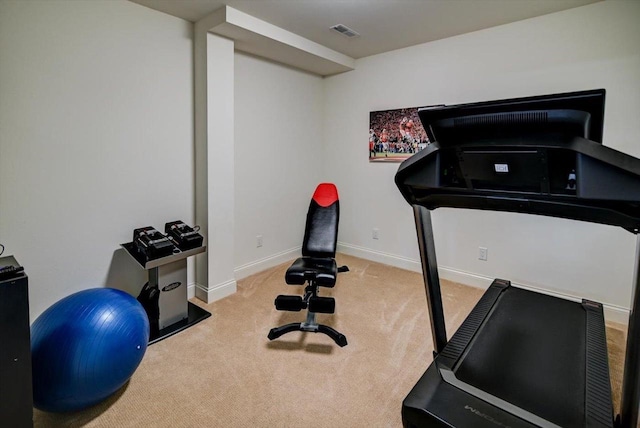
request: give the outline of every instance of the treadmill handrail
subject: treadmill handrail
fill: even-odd
[[[432,339],[434,348],[434,354],[438,354],[443,351],[447,343],[446,327],[438,272],[433,235],[433,231],[430,213],[427,209],[418,205],[414,205],[414,217],[420,254],[423,276],[431,326]]]

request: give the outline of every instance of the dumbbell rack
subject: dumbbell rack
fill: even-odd
[[[181,331],[211,316],[209,312],[188,301],[187,290],[187,258],[206,251],[206,246],[177,252],[168,256],[147,260],[136,250],[134,242],[120,244],[132,258],[144,269],[148,271],[149,286],[156,287],[160,293],[159,306],[158,331],[151,330],[149,344],[155,343]]]

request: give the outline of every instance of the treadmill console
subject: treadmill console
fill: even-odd
[[[637,233],[640,228],[640,160],[601,144],[604,103],[604,90],[599,90],[549,96],[420,109],[419,115],[432,143],[426,148],[401,164],[395,178],[397,186],[409,204],[434,209],[440,207],[470,208],[538,214],[615,225]]]

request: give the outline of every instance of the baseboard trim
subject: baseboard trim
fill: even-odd
[[[421,272],[421,264],[419,260],[415,260],[350,244],[338,242],[338,251],[350,255],[408,270],[417,272]],[[487,289],[493,281],[494,278],[483,275],[467,272],[449,267],[443,266],[438,266],[438,273],[440,278],[470,286],[483,289]],[[603,308],[606,320],[626,325],[628,324],[629,314],[629,309],[616,305],[603,303]],[[581,297],[551,290],[545,289],[527,284],[512,282],[514,286],[552,296],[578,302],[583,301]]]
[[[441,278],[477,288],[486,289],[490,286],[494,278],[472,273],[462,271],[448,267],[438,267],[438,273]],[[619,306],[611,304],[603,303],[603,310],[607,321],[611,321],[622,324],[627,325],[629,317],[629,310]],[[518,283],[512,281],[512,285],[524,289],[555,297],[577,302],[582,302],[582,297],[557,291],[542,288],[528,284]]]
[[[349,255],[385,264],[404,269],[416,272],[421,272],[421,262],[401,256],[374,250],[367,248],[345,243],[339,241],[337,244],[337,251]]]
[[[236,279],[241,279],[270,268],[300,256],[301,247],[295,247],[261,259],[239,266],[234,269],[234,274]]]
[[[192,283],[187,286],[187,298],[190,299],[194,298],[195,296],[196,284],[194,283]]]
[[[237,284],[235,279],[234,279],[209,287],[207,287],[200,284],[195,283],[195,296],[206,303],[210,303],[228,296],[235,293],[237,290]]]

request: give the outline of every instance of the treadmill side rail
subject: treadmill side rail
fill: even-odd
[[[487,290],[459,328],[452,337],[443,351],[439,354],[438,363],[442,366],[447,368],[453,370],[463,353],[468,347],[487,316],[496,303],[502,292],[510,286],[510,282],[505,280],[496,279]]]
[[[436,366],[432,364],[427,370],[404,400],[402,407],[402,422],[404,428],[446,427],[501,428],[535,428],[537,426],[495,407],[443,381]]]
[[[535,415],[506,401],[485,392],[471,385],[465,383],[456,378],[452,371],[445,368],[439,368],[440,375],[445,382],[468,394],[473,396],[495,407],[520,418],[542,428],[561,428],[561,427]]]
[[[586,389],[585,403],[587,427],[610,426],[613,419],[613,409],[611,405],[607,406],[602,404],[610,402],[612,395],[611,389],[607,348],[606,331],[602,304],[583,299],[582,305],[586,313]]]

